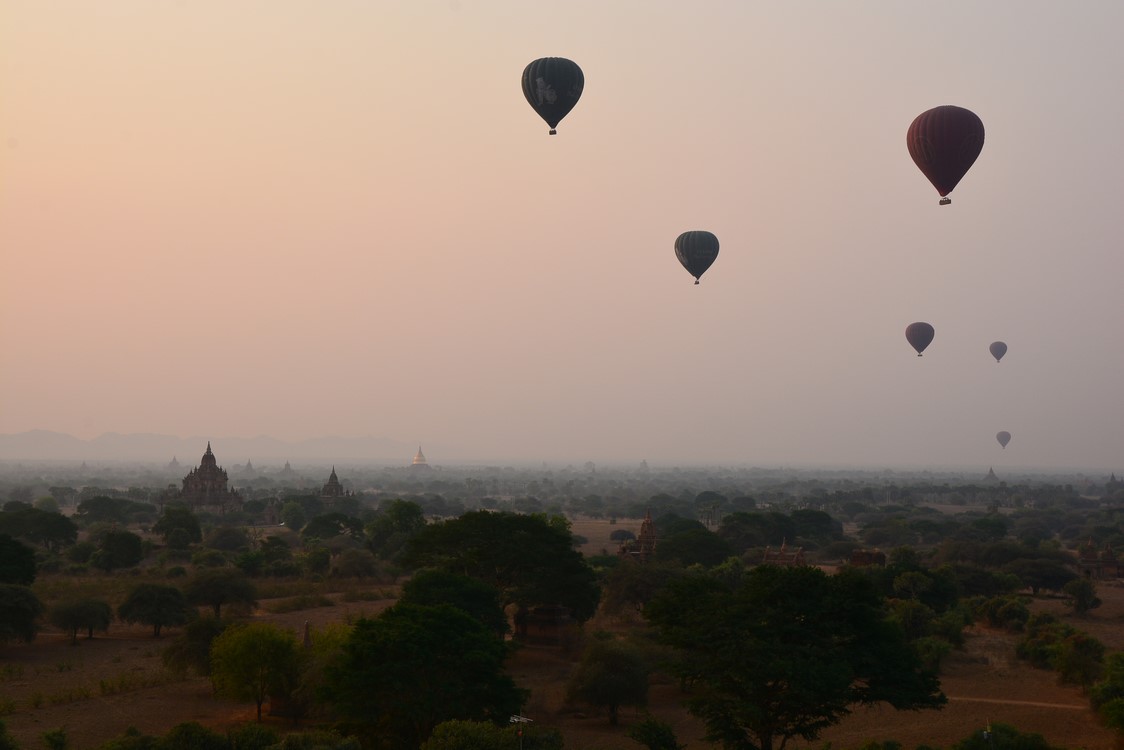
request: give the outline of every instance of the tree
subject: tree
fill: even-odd
[[[198,606],[211,606],[216,619],[221,617],[221,607],[226,604],[242,603],[252,605],[256,603],[256,588],[246,575],[240,570],[232,568],[215,568],[199,571],[184,586],[184,595],[190,604]]]
[[[0,513],[0,533],[23,539],[52,551],[56,551],[63,546],[72,544],[77,540],[78,528],[71,519],[56,513],[47,512],[29,506]]]
[[[468,614],[494,633],[501,637],[509,631],[508,619],[504,611],[499,590],[484,582],[462,575],[435,570],[423,570],[414,575],[403,587],[400,603],[433,606],[444,603],[454,606]]]
[[[29,587],[7,584],[0,584],[0,644],[16,639],[28,642],[33,640],[37,631],[36,622],[44,607]]]
[[[367,539],[367,544],[373,553],[381,559],[394,560],[400,555],[408,542],[426,526],[424,511],[418,503],[396,499],[379,508],[374,518],[364,528]]]
[[[236,698],[255,701],[257,709],[257,721],[261,723],[263,702],[270,694],[287,693],[295,687],[299,673],[300,654],[297,639],[293,633],[270,623],[259,622],[232,626],[215,639],[211,647],[211,663],[212,677],[217,693]]]
[[[0,720],[0,750],[20,750],[20,746],[7,730],[5,723]]]
[[[153,626],[154,637],[160,637],[162,627],[182,625],[189,621],[191,612],[183,594],[177,587],[158,584],[140,584],[131,590],[126,599],[118,608],[118,616],[123,622],[144,624]]]
[[[290,501],[283,504],[280,514],[283,524],[295,532],[299,532],[306,522],[306,515],[301,503],[294,501]]]
[[[600,595],[595,574],[579,552],[572,548],[572,536],[565,518],[478,511],[465,514],[458,518],[427,526],[412,539],[401,562],[416,568],[429,567],[460,573],[488,583],[501,591],[504,605],[516,604],[522,612],[536,605],[561,605],[570,609],[573,618],[582,623],[591,617],[596,610]]]
[[[451,720],[437,725],[427,741],[422,744],[420,750],[563,750],[563,737],[557,729],[550,729],[519,723],[514,726],[499,726],[490,722]]]
[[[215,617],[202,617],[188,623],[181,634],[163,651],[162,660],[166,667],[183,676],[190,669],[202,676],[210,676],[210,649],[213,642],[226,628],[225,623]]]
[[[568,698],[607,709],[610,724],[616,726],[618,722],[619,708],[626,705],[642,707],[647,704],[650,667],[636,648],[614,640],[594,640],[584,653],[581,661],[568,686]]]
[[[0,536],[0,583],[24,586],[30,586],[34,581],[36,574],[36,563],[34,550],[5,534]]]
[[[91,564],[108,572],[115,569],[132,567],[138,564],[143,557],[144,546],[141,538],[137,535],[125,530],[111,530],[103,536],[100,547],[90,558]]]
[[[327,695],[340,715],[370,733],[377,732],[394,750],[413,750],[426,740],[437,725],[451,719],[505,721],[520,708],[524,695],[504,672],[503,666],[509,647],[472,617],[451,605],[422,606],[399,603],[383,612],[377,619],[360,619],[344,647],[343,657],[328,670]]]
[[[48,613],[48,618],[51,624],[70,634],[72,642],[76,642],[78,630],[87,630],[88,638],[92,638],[95,630],[106,632],[114,616],[110,605],[102,600],[89,598],[59,603],[51,607]]]
[[[679,744],[678,740],[671,726],[649,716],[641,722],[630,727],[627,734],[629,738],[651,750],[686,750],[687,746]]]
[[[1090,691],[1090,700],[1093,708],[1098,713],[1108,726],[1120,732],[1124,732],[1124,652],[1117,652],[1109,655],[1105,661],[1102,680],[1096,683]]]
[[[645,610],[661,641],[682,651],[675,667],[681,678],[700,686],[689,703],[690,710],[705,721],[710,741],[721,742],[730,750],[773,750],[776,739],[781,749],[795,736],[810,741],[850,712],[850,706],[887,702],[899,709],[937,708],[945,702],[935,675],[924,672],[900,629],[886,619],[882,600],[866,577],[849,570],[830,577],[818,568],[762,566],[749,570],[738,587],[704,575],[692,575],[672,582]]]
[[[361,539],[363,535],[363,525],[358,519],[336,512],[316,516],[310,520],[300,532],[303,539],[317,538],[322,540],[326,540],[343,535],[357,539]]]
[[[1063,591],[1069,598],[1066,603],[1073,608],[1076,614],[1083,615],[1092,609],[1099,607],[1102,602],[1100,598],[1096,596],[1096,588],[1092,580],[1088,578],[1079,578],[1064,585]]]
[[[705,528],[699,527],[684,530],[662,538],[656,548],[656,560],[663,562],[675,560],[685,566],[697,564],[709,567],[719,564],[735,553],[733,547],[720,535]]]
[[[1003,566],[1003,571],[1019,578],[1023,585],[1031,588],[1033,594],[1037,596],[1041,589],[1056,591],[1062,590],[1067,583],[1076,579],[1078,575],[1060,560],[1045,558],[1020,558],[1010,562]]]
[[[153,532],[159,534],[164,538],[165,542],[170,544],[172,534],[177,530],[181,530],[186,536],[190,543],[199,543],[202,538],[201,528],[198,519],[193,511],[185,505],[176,503],[167,505],[158,521],[152,527]]]
[[[230,750],[230,742],[227,737],[204,727],[197,722],[185,722],[175,726],[166,733],[161,739],[159,745],[160,750]]]
[[[1050,745],[1041,734],[1033,733],[1024,733],[1009,725],[989,722],[986,728],[975,732],[969,737],[953,745],[953,750],[1062,750]]]

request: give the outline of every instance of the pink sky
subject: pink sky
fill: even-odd
[[[448,448],[450,458],[811,464],[1124,468],[1124,352],[1119,165],[1124,159],[1123,47],[1124,6],[1117,2],[778,3],[579,0],[566,3],[378,0],[188,2],[0,0],[0,434],[47,428],[89,438],[107,431],[226,436],[376,435]],[[958,104],[979,113],[988,131],[983,153],[946,208],[908,158],[903,135],[914,115],[939,104]],[[523,65],[541,56],[569,56],[586,71],[586,94],[551,138],[518,89]],[[722,242],[720,257],[697,288],[675,259],[671,243],[687,229],[710,229]],[[933,323],[937,337],[923,359],[914,357],[901,331],[917,319]],[[1011,346],[998,366],[986,350],[996,338]],[[993,438],[1001,429],[1014,435],[1006,451]]]

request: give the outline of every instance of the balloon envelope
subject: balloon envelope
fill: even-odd
[[[550,135],[555,134],[558,123],[571,111],[578,101],[584,89],[584,75],[580,67],[569,59],[554,57],[549,57],[536,60],[527,65],[522,74],[522,90],[529,104],[550,127]]]
[[[997,440],[1004,449],[1009,442],[1011,438],[1011,434],[1006,431],[1001,431],[997,433],[996,438]]]
[[[699,230],[693,230],[681,234],[676,240],[674,246],[676,256],[687,271],[696,279],[698,285],[700,276],[714,263],[719,251],[719,242],[716,236],[709,231]]]
[[[1007,345],[1001,341],[996,341],[989,346],[989,350],[992,356],[996,359],[997,363],[1000,361],[1007,351]]]
[[[907,326],[905,333],[907,340],[910,344],[917,352],[919,357],[922,356],[922,353],[932,341],[935,335],[935,330],[930,324],[923,322],[916,322]]]
[[[951,201],[947,197],[974,163],[981,152],[984,140],[984,126],[979,117],[969,110],[956,106],[946,105],[931,109],[917,116],[911,124],[907,132],[907,147],[915,164],[936,188],[944,204]]]

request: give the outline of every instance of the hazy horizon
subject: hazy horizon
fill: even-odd
[[[843,467],[994,467],[996,472],[1058,469],[1119,472],[1124,451],[1124,266],[1119,225],[1124,100],[1112,93],[1124,78],[1124,4],[1107,0],[1082,3],[947,0],[938,7],[878,0],[858,5],[577,1],[551,6],[504,0],[385,0],[312,4],[288,0],[211,4],[117,0],[100,3],[0,0],[0,435],[42,429],[89,440],[105,433],[272,437],[290,442],[326,436],[372,436],[480,460]],[[968,107],[987,129],[983,152],[945,207],[906,153],[905,131],[916,114],[943,103]],[[545,56],[568,56],[585,71],[586,92],[552,137],[521,95],[519,77],[527,62]],[[689,228],[713,231],[722,247],[698,287],[673,256],[674,238]],[[937,338],[919,359],[902,333],[914,320],[933,323]],[[987,351],[995,339],[1010,345],[999,365]],[[1002,429],[1014,436],[1005,450],[994,439]]]

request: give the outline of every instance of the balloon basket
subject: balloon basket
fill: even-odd
[[[556,135],[557,133],[556,129],[552,128],[549,131],[549,135]]]
[[[696,281],[695,280],[694,285],[699,285],[700,283],[700,282],[697,278]]]
[[[951,203],[951,199],[947,197],[942,197],[939,202],[939,205],[947,205]]]

